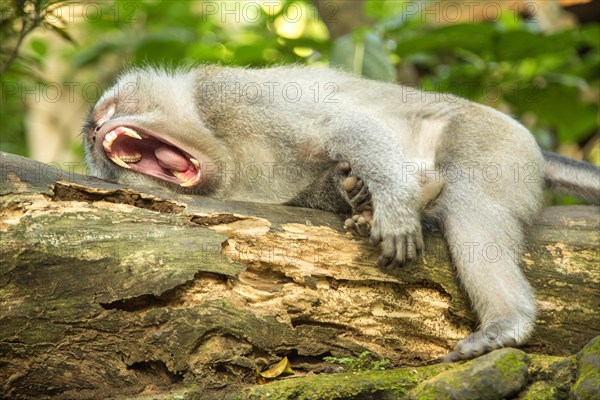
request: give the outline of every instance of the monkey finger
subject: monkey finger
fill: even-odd
[[[344,228],[349,229],[354,229],[356,226],[356,224],[354,220],[350,218],[349,218],[345,220],[344,224]]]
[[[351,170],[351,164],[347,161],[343,161],[339,163],[338,168],[341,173],[346,176],[347,176],[350,174]]]
[[[364,186],[364,181],[363,183],[362,179],[358,179],[357,183],[356,184],[356,190],[360,191],[362,190]]]
[[[356,223],[356,230],[359,236],[365,236],[365,237],[369,235],[371,229],[371,225],[363,218],[365,217],[359,217]]]
[[[358,194],[352,197],[350,201],[353,206],[356,212],[361,212],[367,210],[372,210],[371,199],[370,193],[366,187],[363,187]]]
[[[388,272],[393,272],[393,271],[401,268],[403,264],[400,262],[394,257],[388,257],[381,255],[378,261],[378,265],[381,270]]]
[[[366,210],[362,212],[361,215],[365,220],[368,224],[369,223],[371,222],[373,218],[373,214],[372,210]]]
[[[358,215],[354,215],[353,217],[345,220],[344,224],[344,228],[351,233],[356,236],[363,237],[368,237],[370,233],[371,228],[370,223],[366,222],[364,218]]]
[[[417,253],[422,253],[424,248],[424,240],[422,232],[421,231],[417,233],[415,244],[416,244],[416,249]]]
[[[371,229],[370,240],[371,245],[376,246],[381,242],[381,236],[377,233],[376,233],[372,230]]]
[[[354,190],[355,190],[356,187],[358,182],[359,182],[357,177],[353,176],[348,176],[350,177],[345,178],[342,183],[342,187],[346,192],[350,192]]]
[[[381,247],[382,253],[383,256],[389,258],[395,258],[395,257],[397,253],[396,242],[393,237],[389,237],[384,239],[381,243]]]
[[[445,356],[443,357],[442,362],[446,363],[450,363],[465,359],[465,356],[457,351],[452,351]]]
[[[413,238],[407,238],[406,249],[406,259],[410,261],[415,260],[417,257],[417,247],[416,243],[411,239]]]
[[[357,227],[356,229],[359,236],[361,236],[365,237],[369,235],[370,231],[370,226],[369,224],[365,224],[363,225],[357,225]]]
[[[395,260],[401,265],[405,263],[407,258],[407,252],[406,237],[402,236],[395,238],[396,253]]]
[[[347,191],[347,194],[349,198],[351,203],[356,206],[357,204],[362,202],[364,197],[369,194],[364,192],[368,192],[365,188],[361,183],[362,181],[358,180],[360,181],[357,181],[355,186],[351,190]]]

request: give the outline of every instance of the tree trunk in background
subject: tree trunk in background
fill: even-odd
[[[372,22],[364,13],[364,0],[355,0],[351,1],[343,0],[315,0],[313,1],[318,11],[321,19],[327,27],[330,33],[331,40],[352,32],[358,27],[372,23]]]
[[[287,356],[298,373],[321,372],[332,366],[321,359],[325,354],[339,357],[356,356],[367,350],[398,365],[421,365],[446,353],[477,324],[454,276],[440,233],[428,233],[423,261],[390,275],[376,268],[377,249],[343,232],[341,217],[321,211],[272,205],[222,201],[173,193],[131,189],[96,179],[62,171],[28,159],[3,153],[0,172],[0,261],[0,379],[2,396],[30,398],[59,395],[69,398],[96,398],[137,393],[149,387],[176,387],[193,383],[203,386],[255,382],[257,369],[261,370]],[[598,324],[600,268],[600,216],[598,207],[574,206],[546,208],[530,238],[523,262],[525,273],[537,291],[540,311],[536,333],[524,350],[551,355],[573,354],[600,331]]]

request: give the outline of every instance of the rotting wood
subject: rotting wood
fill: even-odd
[[[356,356],[366,349],[399,365],[419,365],[444,354],[475,325],[473,317],[456,281],[440,233],[428,234],[422,263],[405,267],[393,276],[376,269],[377,250],[364,241],[343,233],[341,217],[320,211],[274,205],[231,202],[150,190],[139,191],[85,176],[66,173],[25,158],[2,153],[0,169],[0,289],[0,370],[1,394],[25,397],[60,394],[65,397],[100,397],[116,394],[138,393],[149,386],[169,388],[192,383],[209,386],[229,382],[252,382],[256,369],[262,369],[287,355],[298,373],[323,371],[323,355]],[[523,262],[525,272],[537,291],[540,314],[537,331],[525,351],[557,355],[573,354],[600,331],[598,324],[600,268],[600,218],[599,207],[575,206],[546,209],[531,236]]]

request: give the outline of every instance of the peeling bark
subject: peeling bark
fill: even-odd
[[[287,355],[298,374],[326,371],[331,365],[322,361],[323,356],[356,356],[366,350],[391,360],[394,365],[421,365],[446,353],[475,326],[475,320],[454,276],[445,245],[439,233],[428,233],[423,261],[390,276],[376,268],[377,249],[343,232],[341,217],[321,211],[273,205],[221,201],[166,192],[131,189],[89,177],[67,173],[25,158],[2,153],[0,172],[0,326],[0,393],[5,397],[28,398],[55,396],[66,398],[89,398],[159,392],[196,385],[215,389],[256,382],[256,369],[262,370]],[[523,350],[552,355],[571,355],[600,332],[598,323],[600,268],[600,215],[598,207],[574,206],[547,208],[531,236],[523,261],[524,271],[536,289],[541,312],[535,336]]]

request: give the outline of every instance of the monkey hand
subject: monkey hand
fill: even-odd
[[[382,253],[378,263],[380,267],[385,270],[390,270],[402,266],[404,263],[415,260],[423,248],[423,239],[420,219],[417,212],[412,212],[402,207],[385,207],[375,202],[373,222],[371,232],[371,243],[381,245]]]

